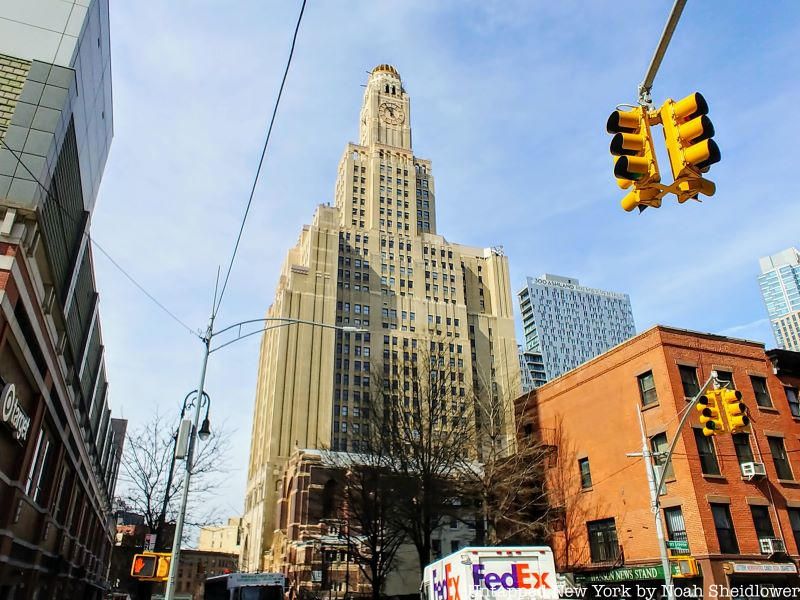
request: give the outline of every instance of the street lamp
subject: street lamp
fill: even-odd
[[[198,397],[207,397],[204,392],[205,378],[210,354],[248,337],[274,329],[290,325],[307,325],[343,331],[349,333],[367,333],[368,330],[350,326],[341,326],[294,318],[267,318],[246,320],[234,324],[214,332],[215,312],[212,312],[205,334],[201,339],[204,345],[204,351],[197,393]],[[186,512],[190,479],[192,474],[194,440],[195,434],[204,440],[211,434],[208,416],[208,403],[206,407],[206,414],[200,429],[198,430],[202,400],[194,404],[193,426],[190,431],[189,450],[185,463],[185,473],[180,506],[173,539],[169,573],[165,593],[165,600],[174,600],[181,542]],[[240,330],[234,339],[212,347],[214,338],[237,328]],[[275,323],[247,333],[242,334],[241,327],[253,323]]]
[[[178,435],[177,431],[173,437],[173,443],[172,456],[163,500],[158,522],[158,528],[156,532],[156,537],[155,550],[157,551],[165,549],[164,530],[167,510],[174,473],[176,457]],[[187,409],[194,406],[197,390],[192,390],[184,398],[180,414],[179,423],[183,421]],[[204,421],[204,427],[208,418],[208,411],[210,404],[210,398],[204,391],[202,400],[206,406],[206,421]],[[200,439],[205,440],[208,436],[203,437],[203,433],[201,430],[200,435]]]

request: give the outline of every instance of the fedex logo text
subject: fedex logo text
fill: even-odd
[[[506,590],[513,589],[551,589],[548,580],[549,572],[536,573],[531,571],[529,563],[511,563],[509,572],[499,573],[484,573],[485,565],[479,564],[473,564],[473,587],[478,590],[482,585],[493,591],[502,588]]]
[[[433,596],[435,600],[460,600],[459,585],[459,581],[460,577],[451,575],[451,566],[448,562],[444,567],[444,578],[441,580],[437,580],[437,570],[433,569],[432,577]]]

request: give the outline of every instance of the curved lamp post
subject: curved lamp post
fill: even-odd
[[[205,333],[201,338],[204,345],[204,351],[200,374],[199,384],[196,391],[198,398],[208,397],[204,391],[205,380],[210,354],[243,339],[269,330],[291,325],[308,325],[354,333],[366,333],[368,330],[350,326],[341,326],[300,319],[284,318],[273,318],[253,319],[239,322],[217,331],[213,329],[215,317],[213,312]],[[185,473],[180,506],[173,539],[169,572],[165,593],[165,600],[174,600],[181,541],[186,512],[190,479],[192,473],[195,435],[206,440],[210,435],[210,426],[208,416],[208,407],[211,402],[206,402],[206,415],[198,432],[202,400],[194,403],[193,427],[190,432],[189,449],[185,463]],[[233,339],[212,347],[212,342],[217,336],[239,328],[237,336]],[[242,326],[255,323],[277,323],[243,334],[241,330]],[[187,404],[184,400],[184,411]]]

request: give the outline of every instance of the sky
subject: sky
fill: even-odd
[[[715,197],[679,205],[672,196],[660,209],[626,214],[618,205],[624,193],[614,183],[605,122],[618,103],[633,103],[673,0],[639,3],[634,11],[610,1],[453,0],[404,2],[313,0],[308,3],[267,156],[217,326],[263,317],[273,297],[282,261],[319,203],[332,202],[338,162],[348,141],[357,141],[359,112],[368,70],[384,62],[397,67],[410,98],[414,154],[432,160],[437,192],[438,232],[450,241],[482,247],[502,245],[510,261],[512,288],[521,289],[525,277],[551,273],[579,278],[581,284],[630,294],[638,332],[656,323],[756,340],[775,346],[757,284],[758,258],[800,243],[800,195],[794,173],[800,125],[791,112],[800,100],[800,80],[794,71],[800,37],[800,4],[793,2],[688,2],[652,89],[655,104],[700,90],[707,100],[723,159],[707,175],[718,185]],[[160,302],[194,330],[206,328],[218,268],[226,269],[254,175],[301,2],[182,0],[173,2],[115,2],[111,7],[114,137],[92,224],[93,238]],[[185,394],[197,387],[203,344],[148,299],[100,253],[94,252],[112,409],[135,429],[156,413],[177,416]],[[255,335],[212,355],[208,373],[212,428],[223,422],[234,443],[225,478],[213,499],[222,517],[242,514],[260,337]],[[661,171],[670,169],[661,152]]]

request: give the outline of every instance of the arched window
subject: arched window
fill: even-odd
[[[395,86],[393,86],[392,85],[391,90],[392,95],[395,95],[396,91],[395,93]]]
[[[387,83],[385,86],[385,93],[389,93],[389,86]]]

